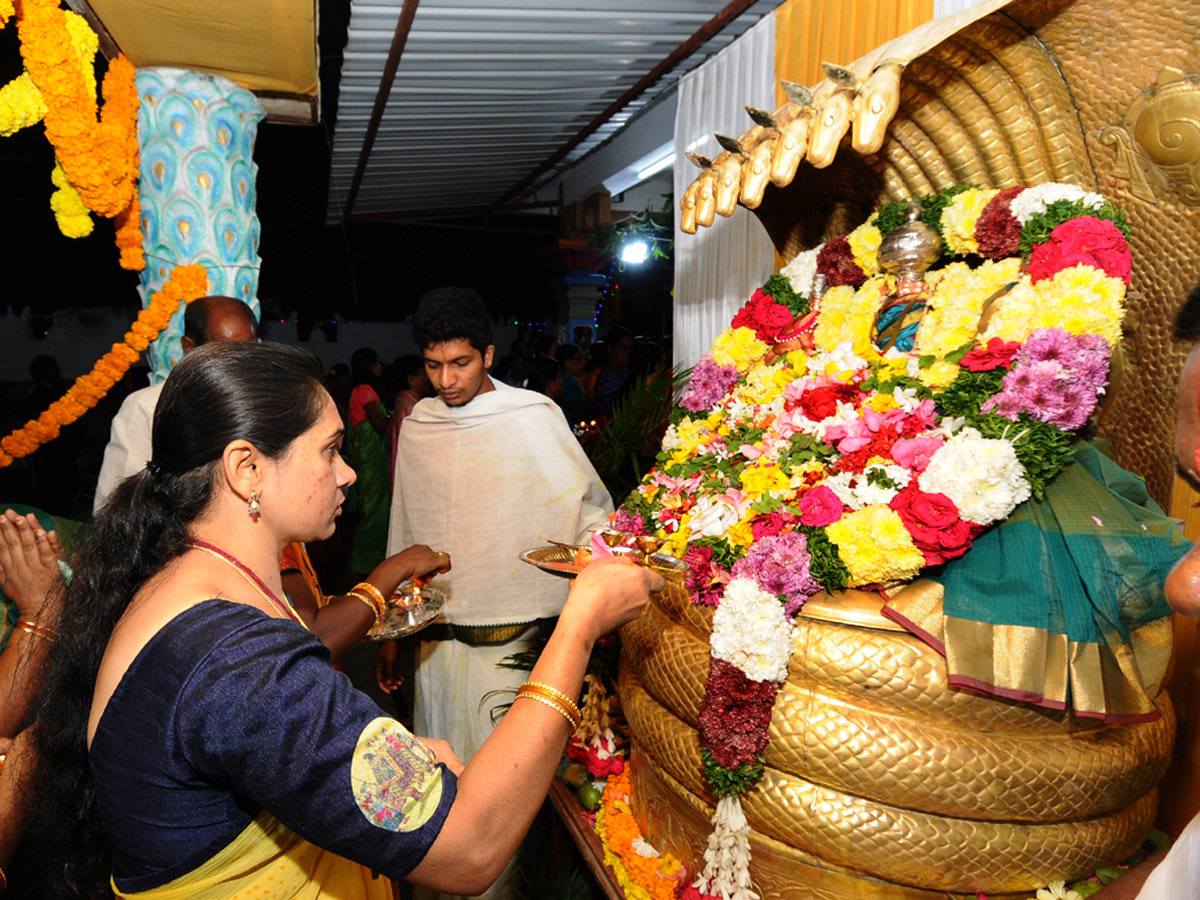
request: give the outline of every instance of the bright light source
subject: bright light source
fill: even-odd
[[[621,258],[623,262],[634,264],[639,264],[645,261],[648,251],[648,247],[645,241],[641,240],[633,240],[624,244],[621,253]]]

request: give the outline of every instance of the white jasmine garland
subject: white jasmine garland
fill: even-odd
[[[1100,194],[1085,191],[1077,186],[1063,183],[1047,183],[1021,191],[1010,203],[1011,213],[1023,227],[1033,216],[1044,212],[1048,205],[1059,200],[1082,201],[1090,208],[1099,208],[1105,200]]]
[[[988,524],[1009,515],[1015,507],[1031,495],[1028,479],[1011,443],[1001,439],[984,439],[975,428],[966,428],[946,441],[934,454],[919,481],[920,490],[929,493],[942,493],[954,501],[963,520],[980,524]]]
[[[817,256],[823,244],[799,254],[778,273],[782,275],[787,279],[792,290],[806,297],[810,296],[817,265]]]
[[[786,679],[788,662],[792,649],[792,627],[785,617],[784,607],[776,597],[762,590],[752,578],[735,578],[727,585],[723,596],[714,614],[711,647],[712,656],[736,666],[752,680],[760,682],[769,681],[780,683]]]
[[[748,836],[750,830],[745,818],[739,799],[736,795],[727,795],[719,800],[712,821],[714,828],[708,839],[708,845],[704,855],[705,867],[693,885],[702,891],[725,900],[759,900],[759,895],[751,889],[749,866],[751,854]]]

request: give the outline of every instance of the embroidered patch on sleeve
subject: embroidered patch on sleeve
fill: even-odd
[[[423,826],[437,810],[443,791],[441,771],[437,766],[432,752],[393,719],[381,717],[375,719],[364,728],[358,739],[350,773],[351,785],[355,799],[363,815],[374,825],[395,832],[411,832]]]

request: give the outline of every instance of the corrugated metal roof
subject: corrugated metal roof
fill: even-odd
[[[509,0],[503,4],[463,0],[420,0],[350,213],[375,216],[419,210],[483,207],[528,195],[528,189],[512,196],[543,164],[711,20],[734,5],[723,0],[585,0],[567,5],[549,0]],[[351,190],[403,4],[402,0],[353,0],[341,74],[328,208],[330,222],[340,218]],[[680,75],[718,51],[778,5],[779,0],[759,0],[615,114],[534,181],[532,187],[546,182],[616,133],[660,93],[674,87]]]

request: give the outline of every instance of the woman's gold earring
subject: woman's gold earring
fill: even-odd
[[[248,507],[248,512],[250,517],[253,521],[257,522],[261,514],[261,508],[260,499],[257,491],[252,491],[249,498]]]

